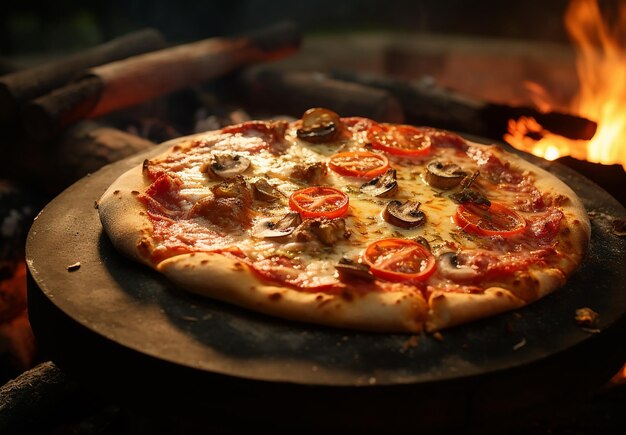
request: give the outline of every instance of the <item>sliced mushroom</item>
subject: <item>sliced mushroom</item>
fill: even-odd
[[[361,192],[372,196],[381,197],[389,196],[397,191],[398,185],[396,175],[396,170],[390,168],[383,174],[363,184],[360,188]]]
[[[411,228],[425,224],[426,216],[419,208],[422,203],[409,200],[403,203],[397,200],[393,200],[388,203],[383,212],[383,216],[384,220],[393,225],[404,228]]]
[[[486,197],[479,192],[473,189],[466,188],[458,192],[449,195],[451,199],[460,204],[471,203],[480,207],[486,209],[490,207],[491,203]]]
[[[302,126],[296,132],[299,139],[312,143],[325,143],[337,140],[341,134],[341,127],[342,123],[338,114],[327,109],[319,108],[313,108],[306,111],[302,118]]]
[[[283,193],[273,186],[265,179],[261,178],[253,183],[252,184],[253,195],[255,199],[262,201],[269,202],[275,202],[284,197]]]
[[[431,186],[436,188],[445,190],[450,189],[460,184],[462,180],[466,177],[467,173],[461,169],[461,167],[453,163],[446,163],[436,160],[431,162],[427,165],[425,177],[427,183]]]
[[[217,176],[224,179],[232,178],[245,172],[251,163],[249,159],[240,155],[220,154],[215,154],[212,161],[209,166],[211,172]]]
[[[360,263],[355,262],[344,257],[339,262],[335,267],[338,273],[340,281],[344,281],[350,279],[357,279],[370,281],[374,280],[374,277],[370,270],[370,266],[366,264]]]
[[[455,252],[448,252],[439,256],[437,260],[438,271],[445,277],[453,280],[466,281],[473,279],[479,276],[479,272],[476,270],[468,266],[460,264],[458,256]]]
[[[257,237],[264,238],[278,238],[287,236],[293,233],[294,231],[302,222],[300,215],[296,212],[290,212],[276,222],[268,221],[262,223],[253,234]]]

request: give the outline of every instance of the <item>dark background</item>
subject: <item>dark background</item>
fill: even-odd
[[[563,14],[568,4],[568,0],[527,0],[513,1],[491,0],[476,1],[458,0],[359,0],[324,0],[312,1],[276,0],[272,1],[246,0],[182,1],[175,2],[140,0],[127,1],[115,0],[80,1],[57,0],[44,2],[15,1],[3,5],[0,15],[0,55],[7,57],[71,51],[96,44],[136,29],[149,26],[159,29],[170,42],[183,42],[218,35],[232,34],[262,26],[278,20],[292,19],[298,22],[307,33],[333,33],[351,31],[396,31],[540,40],[566,43],[568,39],[563,23]],[[617,2],[602,1],[603,7],[610,8]]]

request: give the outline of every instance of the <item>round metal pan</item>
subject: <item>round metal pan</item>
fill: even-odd
[[[592,241],[583,265],[561,290],[522,309],[445,331],[440,341],[429,335],[377,334],[334,329],[280,320],[215,301],[197,298],[178,289],[151,269],[134,263],[119,255],[103,232],[94,203],[117,177],[159,149],[112,164],[74,184],[50,203],[35,220],[26,243],[29,272],[29,305],[31,322],[41,346],[59,364],[104,391],[173,406],[210,403],[220,416],[245,405],[261,421],[271,421],[277,407],[281,409],[279,420],[311,428],[332,420],[337,427],[402,429],[419,418],[421,427],[454,428],[484,424],[497,418],[506,421],[523,409],[528,410],[591,390],[607,380],[626,358],[623,342],[626,320],[626,240],[613,234],[611,219],[626,219],[626,210],[600,188],[569,168],[528,157],[561,178],[577,192],[592,215]],[[573,321],[576,308],[589,307],[601,314],[597,332],[582,329]],[[81,267],[67,268],[79,262]]]

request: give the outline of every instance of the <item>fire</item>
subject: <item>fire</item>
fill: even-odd
[[[619,386],[624,385],[626,384],[626,365],[624,365],[616,375],[609,381],[608,386],[611,387]]]
[[[622,33],[626,27],[626,3],[620,3],[617,15],[611,19],[611,23],[604,19],[596,0],[571,0],[565,15],[565,24],[571,38],[577,49],[577,71],[580,84],[580,89],[570,108],[571,113],[596,121],[598,125],[596,133],[590,141],[573,140],[552,134],[545,130],[532,118],[523,118],[509,121],[509,133],[503,138],[509,143],[517,148],[551,160],[567,155],[580,159],[606,164],[621,164],[626,168],[626,121],[626,112],[623,105],[626,100],[626,39]],[[548,110],[551,106],[546,102],[547,98],[543,98],[542,104],[537,104],[541,110]],[[531,89],[537,98],[542,101],[540,92],[535,89]]]

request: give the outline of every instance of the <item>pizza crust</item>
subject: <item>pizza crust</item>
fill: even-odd
[[[563,285],[568,276],[579,266],[590,239],[590,224],[584,207],[578,197],[567,185],[552,174],[511,153],[505,152],[507,161],[522,170],[532,174],[539,190],[566,196],[567,200],[560,206],[566,217],[564,226],[570,232],[565,239],[572,245],[567,250],[570,254],[554,269],[531,270],[527,274],[537,282],[532,298],[521,297],[505,283],[494,285],[479,294],[434,291],[427,302],[418,291],[353,292],[335,293],[309,292],[271,284],[262,280],[242,261],[216,253],[197,253],[177,255],[155,265],[150,261],[152,225],[145,212],[145,206],[137,198],[149,185],[140,165],[123,174],[107,190],[98,202],[99,212],[104,229],[118,251],[134,260],[154,268],[180,287],[197,294],[237,305],[248,309],[283,318],[335,327],[384,332],[418,332],[424,329],[431,332],[491,316],[521,307],[552,292]],[[209,137],[217,132],[210,132],[169,141],[155,149],[156,158],[167,155],[173,145]],[[495,147],[467,141],[469,145],[492,149]]]
[[[480,319],[490,317],[508,311],[522,307],[553,292],[564,284],[566,279],[563,272],[555,268],[532,270],[526,273],[527,278],[533,281],[532,288],[532,298],[523,298],[510,289],[498,286],[489,287],[483,293],[475,294],[435,291],[428,300],[429,309],[425,327],[428,332],[433,332]]]
[[[591,231],[586,209],[572,189],[554,175],[512,153],[506,153],[506,160],[512,163],[522,170],[531,173],[535,178],[535,184],[541,192],[548,192],[567,197],[565,203],[559,206],[566,217],[564,227],[568,230],[567,241],[572,245],[567,247],[568,256],[561,261],[558,268],[528,270],[527,278],[534,281],[532,297],[524,298],[516,296],[512,290],[504,287],[489,287],[481,294],[471,294],[434,291],[429,300],[429,309],[425,329],[432,332],[491,316],[522,307],[551,293],[564,285],[567,279],[579,266],[586,252],[590,239]],[[493,146],[470,143],[474,146],[490,148]]]
[[[471,294],[436,291],[430,296],[428,316],[426,322],[426,331],[432,332],[491,316],[525,306],[526,302],[512,294],[509,290],[497,287],[490,287],[480,294]]]
[[[418,332],[422,330],[427,310],[426,302],[418,292],[407,293],[399,291],[358,293],[353,291],[336,294],[308,292],[270,285],[258,279],[246,264],[236,259],[213,253],[196,253],[176,256],[163,261],[155,268],[178,286],[200,295],[220,300],[259,312],[293,320],[351,329],[385,332]]]
[[[137,198],[139,194],[145,192],[151,183],[144,177],[142,164],[132,168],[117,178],[103,194],[97,203],[100,219],[104,229],[117,250],[126,256],[134,260],[147,265],[153,267],[146,255],[145,250],[151,247],[140,248],[145,243],[150,243],[149,237],[152,232],[152,224],[145,214],[145,207]],[[211,136],[216,132],[209,132],[178,138],[165,142],[155,147],[151,154],[152,158],[158,159],[170,153],[173,146],[194,140],[200,140]]]
[[[136,261],[152,266],[147,256],[138,248],[145,243],[149,243],[149,236],[152,231],[152,225],[145,212],[145,207],[137,198],[139,192],[143,192],[148,185],[143,176],[141,165],[128,171],[118,178],[105,192],[98,202],[98,209],[102,225],[109,238],[117,250],[126,256]]]

